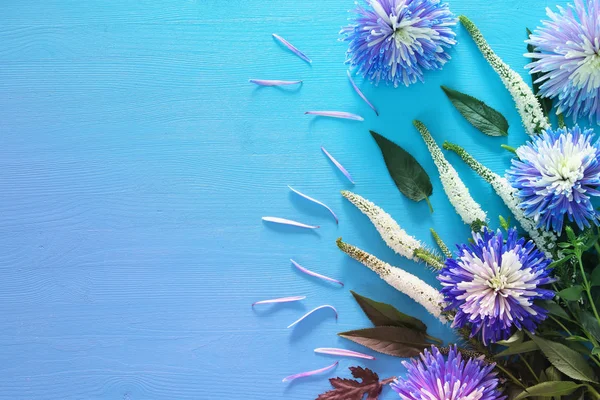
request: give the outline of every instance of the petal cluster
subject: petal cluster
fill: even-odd
[[[506,398],[498,389],[499,382],[495,372],[492,372],[495,364],[487,364],[483,361],[475,358],[463,359],[461,353],[457,351],[456,345],[449,348],[447,358],[442,354],[438,348],[432,347],[431,351],[426,350],[417,358],[402,363],[407,368],[407,375],[391,384],[392,389],[398,393],[402,400],[430,400],[434,399],[465,400],[501,400]]]
[[[458,22],[446,4],[438,0],[365,0],[365,7],[357,4],[350,19],[350,25],[342,29],[343,40],[348,41],[347,63],[360,74],[377,84],[381,81],[397,86],[402,83],[407,86],[419,80],[423,81],[423,71],[440,69],[450,58],[447,50],[456,43],[452,27]]]
[[[536,60],[527,65],[531,73],[541,73],[542,77],[538,81],[543,82],[540,87],[540,95],[557,100],[557,113],[563,113],[568,116],[573,115],[574,119],[583,116],[588,116],[591,121],[600,122],[600,21],[598,17],[600,13],[600,0],[575,0],[574,5],[570,5],[566,8],[558,7],[558,13],[547,8],[548,21],[542,21],[543,26],[539,28],[532,34],[527,42],[535,47],[536,52],[525,55]]]
[[[507,172],[507,179],[516,192],[525,215],[534,219],[539,227],[561,233],[566,216],[570,222],[574,222],[582,229],[590,226],[592,222],[598,226],[598,213],[592,205],[590,197],[600,195],[597,188],[600,184],[600,143],[595,137],[592,129],[582,130],[576,126],[570,129],[545,130],[542,134],[517,149],[518,159],[514,159],[511,167]]]
[[[457,312],[452,326],[458,327],[471,326],[471,336],[479,335],[484,344],[493,343],[510,337],[516,329],[525,329],[533,333],[537,325],[546,318],[547,312],[542,308],[534,304],[535,300],[554,298],[554,292],[540,287],[552,282],[547,268],[552,261],[536,248],[533,242],[518,237],[516,229],[509,230],[506,242],[500,230],[495,233],[486,228],[481,232],[473,233],[473,243],[459,245],[456,259],[446,259],[446,264],[438,277],[443,287],[442,292],[448,305],[447,309]]]

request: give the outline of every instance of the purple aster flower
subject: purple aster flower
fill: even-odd
[[[549,276],[548,266],[552,261],[537,249],[532,241],[525,242],[524,238],[518,238],[516,228],[509,230],[506,243],[501,232],[494,232],[485,228],[481,233],[473,233],[474,243],[459,245],[456,259],[448,258],[438,277],[443,287],[442,292],[448,305],[447,310],[456,311],[453,327],[471,326],[471,336],[480,335],[484,344],[493,343],[510,337],[516,329],[525,329],[533,333],[537,325],[547,317],[547,311],[534,304],[535,300],[550,299],[554,298],[554,292],[540,287],[553,281]]]
[[[600,23],[597,18],[600,13],[600,0],[574,0],[574,6],[570,5],[566,8],[558,7],[558,14],[547,8],[547,14],[551,21],[542,21],[543,27],[538,28],[526,42],[534,46],[537,52],[525,55],[537,60],[527,65],[531,73],[540,73],[544,75],[537,81],[543,82],[540,88],[540,96],[552,98],[557,98],[557,113],[564,113],[568,116],[572,114],[574,119],[586,115],[600,123]]]
[[[350,19],[351,25],[344,27],[340,33],[344,35],[343,40],[350,42],[346,62],[355,70],[376,84],[382,80],[397,87],[401,83],[407,86],[419,80],[423,81],[423,71],[440,69],[450,58],[447,50],[456,43],[453,28],[457,21],[446,4],[438,0],[365,0],[366,6],[357,5],[353,11],[355,15]]]
[[[511,186],[516,189],[515,193],[526,216],[533,218],[539,227],[561,233],[565,217],[570,221],[576,223],[580,229],[590,226],[590,221],[598,226],[598,213],[591,203],[590,196],[599,196],[600,192],[596,189],[600,184],[600,146],[591,129],[583,130],[576,126],[570,129],[547,129],[541,134],[517,149],[518,159],[513,159],[512,166],[507,172],[507,178]]]
[[[420,359],[415,358],[410,361],[403,361],[403,365],[407,368],[407,375],[391,384],[392,389],[398,393],[401,399],[408,400],[453,399],[470,400],[502,400],[506,398],[498,389],[498,380],[495,372],[492,372],[495,364],[487,364],[481,360],[471,358],[463,361],[461,354],[457,351],[456,346],[451,346],[446,359],[436,347],[432,347],[431,351],[426,350],[420,355]]]

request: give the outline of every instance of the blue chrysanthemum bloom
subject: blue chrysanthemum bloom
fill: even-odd
[[[526,56],[537,60],[527,65],[531,73],[540,73],[544,75],[538,80],[543,83],[540,88],[540,96],[557,99],[557,113],[563,113],[567,116],[572,115],[574,119],[583,116],[589,116],[591,122],[594,118],[600,124],[600,24],[597,19],[600,12],[600,0],[575,0],[574,5],[570,5],[566,8],[558,7],[558,14],[547,8],[547,14],[551,21],[542,21],[543,27],[538,28],[526,42],[534,46],[536,53],[527,53]]]
[[[590,196],[599,196],[600,192],[596,189],[600,184],[600,144],[591,129],[583,130],[576,126],[570,129],[548,129],[516,150],[518,159],[513,159],[512,166],[507,172],[507,179],[516,192],[525,215],[534,219],[539,227],[561,233],[566,215],[568,220],[577,224],[580,229],[590,226],[590,221],[598,226],[598,213],[591,203]]]
[[[481,360],[472,358],[465,361],[457,350],[455,346],[451,346],[448,354],[445,358],[436,347],[432,347],[431,351],[426,350],[420,355],[420,359],[416,358],[409,361],[403,361],[403,365],[407,368],[407,375],[391,384],[392,389],[398,393],[401,399],[406,400],[452,399],[471,400],[502,400],[506,398],[498,389],[498,380],[493,370],[495,364],[488,364]]]
[[[438,277],[443,287],[442,291],[449,311],[456,311],[453,327],[471,326],[471,336],[480,335],[483,344],[493,343],[509,338],[517,328],[534,332],[538,324],[546,318],[547,311],[535,304],[534,300],[551,299],[555,296],[553,291],[544,289],[540,286],[553,282],[549,275],[548,266],[552,261],[537,249],[532,241],[527,242],[518,236],[515,228],[509,230],[506,242],[501,232],[494,232],[485,228],[481,233],[473,233],[474,243],[459,245],[455,259],[448,258]]]
[[[401,82],[407,86],[419,80],[423,81],[423,71],[440,69],[450,58],[447,50],[455,44],[455,34],[452,28],[458,21],[450,11],[448,5],[438,0],[365,0],[366,6],[357,5],[353,11],[354,15],[350,19],[351,25],[344,27],[341,32],[344,41],[350,41],[346,62],[357,72],[376,84],[382,81],[393,84],[396,88]]]

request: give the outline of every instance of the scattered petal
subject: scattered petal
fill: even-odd
[[[302,300],[306,299],[306,296],[294,296],[292,297],[288,297],[272,299],[259,301],[252,303],[252,307],[256,306],[254,305],[265,304],[282,303],[293,302]]]
[[[364,121],[364,118],[358,115],[347,112],[339,111],[308,111],[304,114],[336,118],[353,120],[358,121]]]
[[[291,51],[299,57],[310,64],[312,63],[312,60],[302,52],[286,40],[280,36],[276,34],[272,34],[273,37],[280,42],[285,46]]]
[[[292,259],[290,259],[291,263],[298,269],[302,272],[308,275],[316,277],[321,279],[339,284],[343,287],[344,285],[342,282],[332,278],[323,275],[309,270],[302,266]]]
[[[330,305],[322,305],[310,311],[294,322],[286,328],[290,328],[294,326],[306,318],[313,313],[321,309],[328,308],[334,311],[336,320],[337,320],[338,316],[337,310],[332,306]]]
[[[366,97],[358,87],[355,83],[350,73],[351,72],[347,70],[347,75],[350,81],[352,86],[356,92],[376,114],[378,116],[380,115],[379,114],[377,110],[373,105]]]
[[[264,221],[269,222],[286,225],[294,226],[302,228],[311,229],[316,229],[320,227],[318,226],[304,224],[296,221],[277,217],[272,217],[268,216],[266,217],[262,217],[263,222]]]
[[[288,382],[294,380],[298,378],[306,377],[322,373],[330,370],[334,368],[338,365],[339,362],[335,362],[335,363],[327,367],[311,371],[304,372],[288,376],[283,379],[282,382]]]
[[[260,86],[280,86],[291,85],[300,84],[304,81],[300,80],[293,81],[277,80],[268,80],[254,79],[250,79],[249,82],[253,83]]]
[[[288,187],[291,191],[308,200],[315,203],[320,205],[328,210],[332,215],[336,221],[336,223],[340,223],[339,222],[338,218],[332,209],[325,204],[309,196],[302,193],[288,185]]]
[[[352,178],[350,174],[333,156],[328,153],[324,147],[320,147],[323,152],[332,162],[346,177],[353,185],[355,183]]]
[[[366,354],[345,349],[337,348],[316,348],[313,352],[317,353],[349,357],[353,357],[366,359],[373,360],[376,358]]]

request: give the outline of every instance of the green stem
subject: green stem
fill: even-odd
[[[590,393],[596,400],[600,399],[600,393],[597,392],[590,384],[586,385],[587,389],[588,389],[588,393]]]
[[[566,125],[565,124],[564,117],[562,113],[561,113],[557,115],[558,124],[559,128],[565,128]]]
[[[563,324],[556,318],[553,316],[549,314],[548,314],[550,318],[560,326],[569,336],[573,336],[573,335],[567,327]]]
[[[580,250],[576,250],[575,254],[577,258],[580,268],[581,273],[584,283],[585,290],[595,316],[600,325],[600,317],[597,310],[593,299],[591,293],[590,287],[585,271],[582,260],[582,255]]]
[[[429,208],[431,214],[432,213],[434,212],[431,202],[430,204],[430,202],[429,197],[425,197],[425,200]]]
[[[524,363],[536,381],[537,382],[539,383],[540,381],[538,377],[535,373],[532,368],[523,355],[519,354],[519,357]]]
[[[424,262],[432,267],[437,270],[441,270],[444,266],[443,262],[437,257],[425,249],[419,248],[414,251],[414,255],[424,261]]]
[[[516,384],[521,387],[521,388],[526,389],[526,386],[522,383],[513,375],[507,370],[500,365],[501,364],[496,364],[496,368],[497,368],[500,370]]]
[[[599,261],[600,261],[600,244],[597,242],[595,242],[594,245],[595,250],[596,250]]]
[[[516,154],[516,148],[514,148],[514,147],[503,144],[501,144],[501,146],[502,148],[511,152],[515,154]]]

